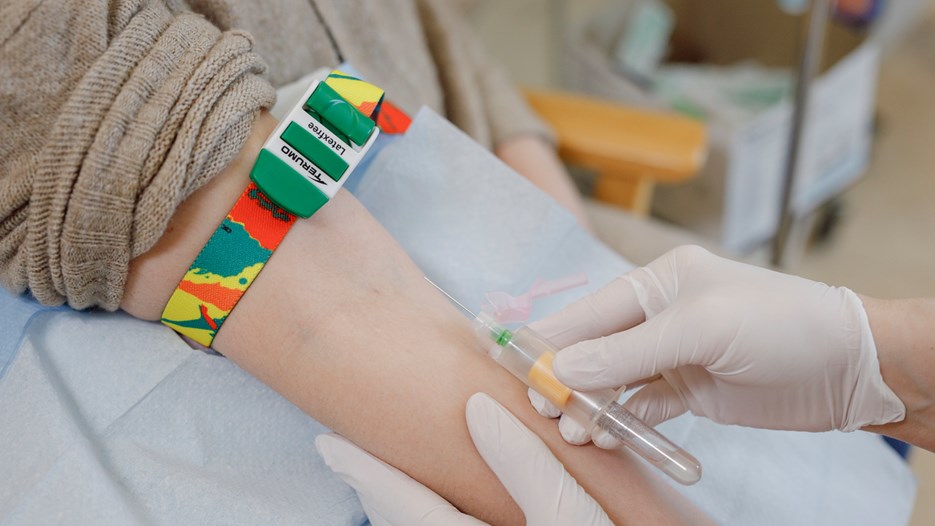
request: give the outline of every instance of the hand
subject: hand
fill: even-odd
[[[721,423],[765,428],[811,431],[856,430],[869,425],[902,421],[906,406],[883,381],[874,340],[862,302],[852,291],[720,258],[696,246],[673,249],[647,266],[635,270],[533,327],[563,349],[552,363],[557,378],[574,389],[589,390],[627,385],[662,374],[627,400],[626,407],[652,426],[688,411]],[[581,426],[562,423],[563,436],[581,441]],[[540,412],[555,411],[540,400],[533,399]]]
[[[486,394],[477,393],[468,400],[466,412],[469,431],[478,451],[522,510],[529,526],[568,524],[609,526],[613,524],[601,508],[576,482],[540,439],[504,408]],[[484,523],[472,517],[462,514],[444,499],[395,468],[382,462],[336,434],[324,434],[316,438],[316,446],[328,465],[344,480],[355,489],[370,520],[375,526],[394,525],[480,525]]]

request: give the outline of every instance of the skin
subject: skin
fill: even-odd
[[[867,297],[861,297],[868,315],[881,366],[881,372],[886,383],[906,405],[906,418],[901,422],[879,426],[867,426],[865,430],[887,435],[935,452],[935,299],[913,299],[885,300]]]
[[[479,390],[492,395],[542,438],[572,474],[618,524],[668,524],[705,522],[700,513],[631,455],[589,447],[570,446],[561,439],[554,421],[542,418],[529,406],[523,386],[481,353],[466,319],[422,279],[422,274],[388,234],[351,195],[342,191],[312,218],[298,221],[220,330],[213,347],[318,420],[442,495],[461,510],[494,524],[522,524],[522,514],[474,449],[463,417],[466,399]],[[221,174],[179,206],[165,235],[151,251],[133,260],[122,308],[138,318],[155,320],[196,255],[247,184],[249,171],[263,142],[276,123],[264,113],[240,156]],[[537,146],[520,143],[520,150]]]

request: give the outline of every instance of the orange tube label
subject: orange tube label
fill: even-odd
[[[554,355],[550,353],[545,353],[533,365],[528,374],[529,385],[553,404],[560,409],[564,409],[572,390],[557,380],[552,371],[552,364]]]

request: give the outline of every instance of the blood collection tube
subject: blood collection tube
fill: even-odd
[[[514,332],[508,330],[497,324],[489,314],[481,312],[474,320],[475,330],[486,343],[485,347],[490,357],[585,428],[589,435],[595,428],[601,428],[653,465],[681,484],[690,485],[701,479],[701,466],[695,458],[646,424],[618,403],[620,391],[610,389],[582,392],[571,389],[560,382],[552,373],[552,362],[558,349],[547,340],[525,326]]]

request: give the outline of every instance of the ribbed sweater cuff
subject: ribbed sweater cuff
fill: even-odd
[[[116,310],[122,297],[130,259],[149,250],[161,236],[179,203],[218,173],[238,154],[250,131],[256,112],[273,104],[276,93],[262,77],[266,66],[252,50],[251,36],[238,31],[221,32],[206,20],[192,13],[174,13],[158,2],[150,2],[131,18],[82,77],[62,105],[58,119],[40,155],[30,204],[25,277],[31,292],[46,305],[67,302],[74,308],[99,307]]]

